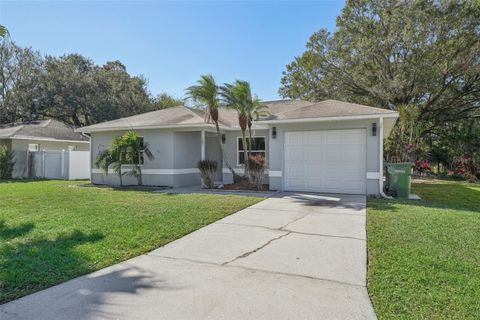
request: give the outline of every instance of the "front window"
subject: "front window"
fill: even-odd
[[[33,152],[41,151],[40,150],[40,145],[38,144],[29,144],[28,147],[28,151]]]
[[[122,161],[122,163],[127,164],[136,164],[138,161],[138,156],[140,156],[140,159],[139,164],[142,165],[144,164],[144,139],[143,137],[139,137],[140,141],[140,148],[141,150],[139,155],[137,154],[133,154],[131,158],[129,154],[128,155],[129,152],[127,149],[126,153],[127,151],[127,155],[125,156],[124,157],[124,161]]]
[[[266,158],[266,148],[265,137],[253,137],[252,140],[251,150],[251,154],[252,156],[261,155],[265,158]],[[243,165],[245,162],[245,150],[244,150],[242,137],[238,137],[237,150],[237,165]],[[246,138],[247,142],[248,144],[249,142],[249,138]]]

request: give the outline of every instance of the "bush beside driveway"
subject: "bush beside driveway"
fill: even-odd
[[[413,192],[422,196],[422,201],[406,201],[379,199],[369,199],[367,210],[367,225],[369,265],[368,272],[368,289],[379,319],[477,319],[480,312],[480,222],[480,185],[460,182],[451,182],[435,180],[413,184]]]
[[[70,279],[105,267],[152,250],[237,211],[263,200],[262,198],[227,195],[186,194],[180,195],[162,194],[124,189],[86,187],[87,182],[55,181],[0,181],[0,304]]]

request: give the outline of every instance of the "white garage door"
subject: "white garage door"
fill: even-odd
[[[366,131],[361,129],[353,130],[331,130],[319,131],[285,132],[284,189],[290,191],[305,191],[335,193],[366,194]]]

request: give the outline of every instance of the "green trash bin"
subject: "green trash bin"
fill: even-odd
[[[409,198],[410,193],[411,179],[414,163],[390,163],[386,164],[389,178],[389,192],[395,195],[400,198]]]

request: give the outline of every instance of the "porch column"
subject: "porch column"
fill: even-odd
[[[206,148],[205,139],[205,129],[202,129],[201,132],[201,160],[205,160],[205,146]]]

